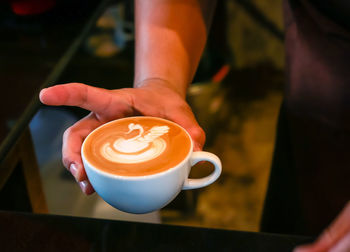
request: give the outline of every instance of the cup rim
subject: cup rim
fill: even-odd
[[[136,180],[134,181],[148,179],[159,177],[165,175],[165,174],[173,172],[183,166],[189,159],[193,152],[193,141],[191,137],[187,131],[180,125],[172,121],[163,118],[152,116],[131,116],[129,117],[125,117],[113,120],[107,123],[101,125],[88,134],[88,135],[84,140],[81,149],[81,155],[83,162],[88,164],[89,168],[93,170],[101,175],[116,179],[125,180]],[[181,128],[184,131],[188,137],[190,141],[190,149],[188,153],[184,159],[179,163],[177,165],[166,170],[158,173],[148,175],[134,176],[119,175],[106,172],[99,169],[95,167],[85,158],[84,153],[84,148],[86,141],[94,132],[107,125],[115,122],[118,121],[126,120],[136,118],[140,118],[138,117],[147,118],[154,118],[158,120],[162,120]],[[83,169],[86,169],[85,165]]]

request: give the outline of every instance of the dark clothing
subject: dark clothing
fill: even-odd
[[[312,235],[320,233],[338,214],[350,199],[350,0],[344,0],[290,0],[284,2],[285,25],[286,29],[285,40],[287,71],[288,81],[285,92],[285,101],[282,107],[279,121],[275,153],[262,223],[262,231]]]

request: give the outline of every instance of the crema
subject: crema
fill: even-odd
[[[117,175],[126,176],[141,176],[150,175],[162,172],[176,166],[184,160],[192,148],[189,136],[183,128],[169,121],[163,119],[151,117],[130,117],[108,123],[98,128],[90,134],[84,143],[83,150],[84,155],[87,161],[101,171]]]

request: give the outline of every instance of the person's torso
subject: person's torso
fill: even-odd
[[[349,89],[350,81],[349,67],[350,59],[350,1],[346,0],[340,0],[336,1],[328,0],[290,0],[285,2],[286,44],[287,72],[289,76],[286,91],[286,95],[287,107],[290,107],[294,113],[306,114],[331,125],[338,127],[345,127],[350,130],[350,87]]]
[[[285,0],[284,5],[285,18],[286,68],[288,79],[285,92],[285,103],[288,116],[290,132],[290,138],[297,176],[299,191],[306,220],[311,233],[318,233],[329,224],[350,199],[350,185],[348,181],[350,177],[350,49],[350,0]]]

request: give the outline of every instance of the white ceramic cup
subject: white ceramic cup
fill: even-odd
[[[151,175],[139,176],[122,176],[109,173],[102,171],[90,164],[84,156],[83,151],[81,151],[82,158],[85,170],[87,174],[88,178],[98,195],[104,199],[108,203],[121,211],[138,214],[151,212],[160,209],[168,204],[178,195],[181,190],[195,189],[207,186],[214,182],[220,176],[222,168],[220,160],[217,156],[209,152],[199,151],[193,152],[193,143],[190,137],[191,147],[187,156],[177,165],[165,171]],[[188,178],[192,166],[201,161],[208,161],[214,165],[214,171],[207,176],[199,179],[192,179]],[[188,134],[185,129],[178,125],[181,128]],[[84,142],[81,149],[83,150],[85,142]]]

